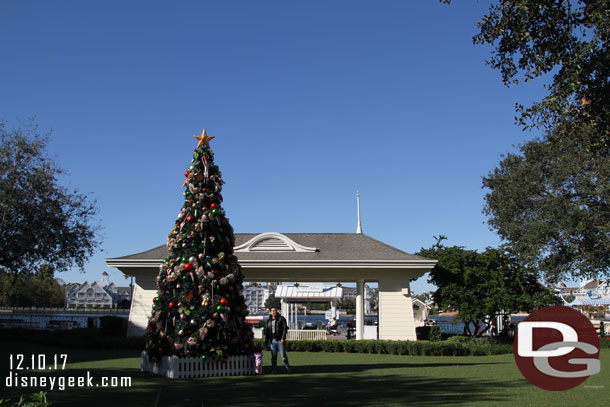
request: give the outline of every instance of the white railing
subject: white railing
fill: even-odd
[[[322,330],[291,330],[289,329],[286,336],[286,340],[326,340],[326,331]]]
[[[198,358],[179,358],[175,356],[169,357],[162,357],[160,361],[156,362],[149,361],[146,351],[143,351],[141,355],[141,370],[177,379],[218,376],[255,375],[255,359],[253,355],[231,356],[227,357],[227,361],[202,360]]]

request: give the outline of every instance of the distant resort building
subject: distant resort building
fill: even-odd
[[[124,287],[120,287],[112,283],[108,283],[103,286],[102,283],[96,281],[92,283],[86,281],[81,284],[74,283],[66,285],[66,306],[69,308],[130,308],[132,293],[132,288],[128,286]]]
[[[577,309],[590,319],[599,321],[610,320],[610,285],[608,280],[604,281],[597,279],[591,279],[583,282],[579,287],[567,287],[564,283],[555,288],[555,291],[559,293],[564,301],[564,305]],[[567,300],[572,298],[566,298],[572,296],[575,298],[569,302]]]
[[[270,295],[273,294],[276,288],[277,284],[273,283],[267,283],[265,286],[257,283],[253,283],[245,285],[242,291],[245,301],[245,303],[251,314],[261,314],[266,312],[265,304]]]

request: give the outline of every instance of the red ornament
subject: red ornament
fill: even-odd
[[[175,302],[170,301],[169,303],[169,307],[172,308],[173,308],[175,304],[173,303]]]
[[[188,177],[190,173],[190,172],[188,169],[187,172],[186,170],[184,174],[186,178],[187,177]]]
[[[195,218],[191,215],[189,215],[186,217],[186,221],[188,222],[192,222],[194,219]]]
[[[212,203],[210,206],[211,209],[215,209],[219,206],[215,203]]]
[[[193,267],[191,263],[190,262],[186,262],[188,263],[184,264],[184,269],[185,271],[189,271],[192,270]]]
[[[226,299],[222,298],[221,300],[220,298],[220,303],[222,306],[226,306],[228,303],[228,301]]]
[[[215,269],[213,269],[211,270],[214,275],[215,273],[215,275],[219,273],[219,271]]]
[[[185,296],[185,299],[189,299],[193,297],[193,293],[189,293],[189,294]]]

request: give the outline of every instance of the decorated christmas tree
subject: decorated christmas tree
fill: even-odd
[[[205,129],[201,136],[195,136],[199,141],[190,166],[185,172],[184,191],[185,202],[167,239],[168,256],[162,261],[157,279],[157,295],[153,301],[153,310],[148,324],[146,338],[146,349],[150,358],[155,359],[165,356],[193,357],[223,359],[231,355],[249,354],[253,352],[253,336],[251,328],[244,322],[248,311],[241,293],[243,276],[237,257],[233,255],[234,233],[221,205],[222,199],[221,192],[223,181],[219,169],[214,163],[214,155],[208,144],[213,137],[207,136]]]

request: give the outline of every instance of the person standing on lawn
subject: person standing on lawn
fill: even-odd
[[[271,352],[272,374],[276,372],[278,349],[287,373],[291,372],[286,352],[285,342],[288,328],[286,320],[283,316],[280,315],[276,308],[271,308],[271,313],[269,318],[267,321],[265,329],[265,343],[267,348],[270,348]]]

